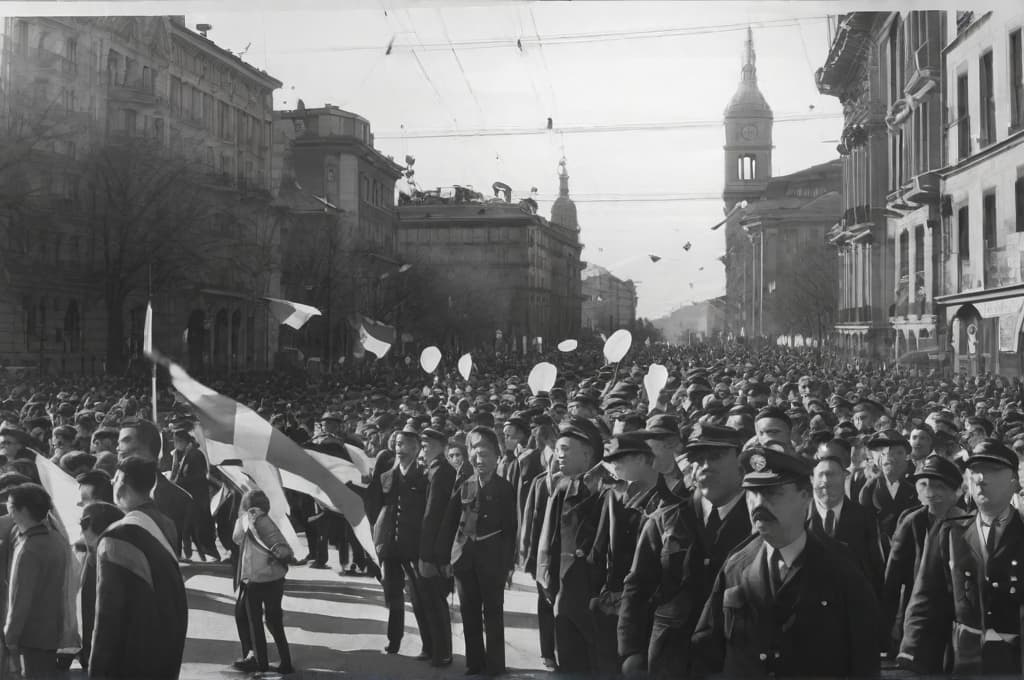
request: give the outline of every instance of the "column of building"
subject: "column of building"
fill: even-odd
[[[907,315],[909,316],[917,310],[916,303],[917,298],[916,285],[916,228],[911,229],[906,230],[909,245],[908,248],[908,308]]]

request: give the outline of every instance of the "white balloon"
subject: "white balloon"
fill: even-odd
[[[533,394],[536,395],[541,392],[549,392],[553,387],[557,377],[557,369],[553,364],[546,362],[540,362],[533,367],[528,377],[528,384]]]
[[[470,354],[466,353],[460,357],[457,364],[458,370],[463,379],[468,381],[473,367],[472,359]]]
[[[651,364],[647,374],[644,378],[644,385],[648,400],[650,413],[656,407],[661,391],[667,383],[668,377],[668,372],[665,366],[658,364]]]
[[[433,373],[439,364],[442,356],[441,352],[437,346],[430,346],[423,350],[420,357],[420,362],[421,366],[426,373]]]
[[[628,352],[632,342],[632,337],[630,331],[623,329],[619,329],[610,336],[605,343],[603,352],[606,359],[610,363],[618,363]]]
[[[577,340],[573,339],[564,340],[557,345],[557,349],[562,352],[571,352],[577,349],[578,345]]]

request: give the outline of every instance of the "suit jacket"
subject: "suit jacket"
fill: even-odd
[[[881,597],[883,576],[885,565],[875,519],[870,510],[846,498],[843,504],[842,511],[836,524],[833,538],[847,547],[854,556],[877,596]],[[807,525],[808,530],[819,536],[827,536],[821,516],[812,500]]]
[[[631,567],[641,529],[646,520],[661,507],[678,504],[681,500],[670,492],[662,476],[658,475],[656,485],[629,496],[628,487],[608,491],[605,495],[594,543],[587,558],[593,567],[595,595],[606,593],[622,594],[623,582]]]
[[[393,467],[396,459],[396,454],[388,449],[384,449],[379,452],[374,460],[370,479],[364,495],[364,501],[367,515],[372,523],[375,523],[383,504],[383,493],[381,487],[381,476]]]
[[[902,637],[905,612],[924,553],[924,548],[927,538],[941,526],[924,506],[903,512],[900,518],[893,536],[888,560],[886,565],[881,602],[886,628],[890,633],[890,637],[898,644]]]
[[[878,677],[880,670],[878,625],[880,620],[877,598],[847,549],[838,542],[808,533],[805,549],[774,596],[770,590],[765,541],[756,535],[730,555],[715,582],[692,639],[695,658],[701,671],[720,672],[726,677],[844,677]]]
[[[543,473],[535,478],[530,485],[520,521],[518,562],[522,569],[535,578],[537,574],[537,561],[540,539],[549,499],[561,476],[560,473],[549,474]]]
[[[18,531],[10,571],[10,578],[4,637],[7,646],[48,650],[61,648],[61,637],[66,604],[64,596],[70,554],[63,538],[44,523],[24,532]]]
[[[416,561],[419,557],[420,542],[419,537],[426,508],[428,480],[421,466],[415,460],[403,477],[398,464],[381,474],[381,508],[374,527],[374,541],[380,560]]]
[[[518,479],[515,487],[517,506],[517,514],[521,518],[532,482],[539,475],[545,472],[542,460],[542,449],[536,448],[523,450],[518,457]]]
[[[1018,512],[1013,511],[999,538],[994,553],[986,559],[974,514],[944,520],[927,543],[905,616],[904,635],[899,656],[909,659],[921,671],[931,673],[946,672],[939,665],[953,626],[952,642],[954,661],[953,673],[975,675],[992,671],[984,666],[980,639],[961,627],[965,626],[978,630],[990,629],[1007,634],[1024,634],[1024,524]]]
[[[427,479],[425,507],[420,535],[419,559],[436,564],[448,564],[450,556],[450,543],[446,545],[442,535],[442,524],[455,485],[456,473],[443,454],[438,456],[427,465],[425,472]]]
[[[89,668],[90,678],[133,678],[174,679],[179,675],[188,624],[188,608],[183,580],[172,549],[150,513],[133,510],[103,533],[97,548],[96,566],[97,574],[95,622]]]
[[[585,630],[592,626],[589,601],[594,589],[595,576],[592,567],[586,559],[594,544],[602,507],[602,496],[606,489],[601,474],[585,475],[573,478],[562,476],[549,501],[539,542],[537,562],[537,580],[549,601],[553,603],[555,614],[570,617]]]
[[[506,480],[495,474],[481,487],[477,476],[473,476],[455,489],[448,504],[441,533],[442,544],[450,548],[450,562],[455,574],[475,571],[487,580],[492,578],[502,582],[515,565],[517,525],[514,488]],[[476,508],[476,527],[471,536],[465,522],[474,504]]]
[[[8,591],[11,565],[14,546],[18,531],[11,515],[2,515],[0,519],[0,621],[6,621],[6,614],[8,603]]]
[[[172,481],[191,495],[196,503],[204,503],[208,505],[210,496],[208,478],[207,480],[208,466],[204,454],[197,447],[190,445],[183,454],[176,470],[177,474]]]
[[[895,498],[890,496],[884,477],[881,475],[866,482],[859,495],[859,504],[873,511],[878,525],[880,539],[884,556],[888,557],[891,541],[900,515],[906,510],[919,506],[916,490],[906,479],[901,480]]]

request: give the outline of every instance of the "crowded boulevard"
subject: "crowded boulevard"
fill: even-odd
[[[246,673],[328,677],[332,672],[364,677],[572,674],[665,677],[906,677],[950,674],[1020,676],[1019,580],[1024,546],[1018,466],[1024,455],[1022,383],[997,376],[945,376],[869,363],[848,363],[819,350],[742,343],[632,346],[628,330],[566,351],[458,363],[425,350],[418,362],[376,362],[370,371],[312,378],[302,374],[254,375],[201,383],[163,357],[154,424],[150,384],[127,379],[10,380],[2,386],[5,523],[5,665],[27,677],[237,677]],[[326,477],[302,467],[308,458]]]

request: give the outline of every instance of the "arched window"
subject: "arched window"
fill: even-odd
[[[746,154],[738,157],[737,162],[737,178],[743,181],[751,181],[756,179],[757,175],[757,159],[755,155]]]

